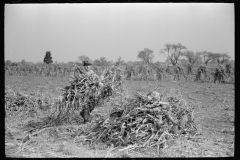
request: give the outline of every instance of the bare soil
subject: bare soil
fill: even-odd
[[[155,89],[160,93],[166,93],[173,89],[178,89],[181,93],[183,99],[194,107],[194,115],[198,130],[198,134],[194,137],[182,137],[169,141],[166,147],[157,154],[157,148],[149,148],[145,150],[126,150],[120,151],[115,148],[110,148],[102,144],[92,146],[79,140],[77,136],[73,136],[76,131],[83,127],[87,127],[88,124],[83,124],[80,117],[79,123],[71,124],[72,130],[66,131],[63,126],[53,128],[49,128],[37,135],[29,141],[24,142],[23,138],[25,138],[20,124],[28,120],[24,119],[16,119],[16,123],[9,123],[9,119],[5,119],[5,153],[7,157],[11,157],[18,158],[22,157],[29,158],[42,158],[61,157],[65,158],[84,157],[167,157],[230,157],[234,156],[235,132],[235,86],[231,84],[195,83],[196,82],[175,82],[131,81],[125,81],[124,84],[128,96],[132,96],[136,91],[145,94]],[[47,96],[55,98],[61,94],[60,88],[65,87],[68,83],[68,77],[47,77],[25,76],[5,76],[5,87],[10,88],[15,91],[28,92],[32,91],[42,93]],[[107,114],[112,106],[102,106],[96,108],[91,114]]]

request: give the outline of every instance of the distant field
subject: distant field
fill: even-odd
[[[136,81],[124,81],[124,85],[126,90],[127,95],[132,96],[135,92],[139,92],[145,94],[156,89],[157,92],[162,93],[168,92],[172,89],[178,89],[187,103],[192,104],[194,108],[194,115],[199,133],[194,139],[189,139],[184,137],[171,141],[165,149],[161,153],[158,157],[228,157],[234,155],[234,139],[235,133],[234,129],[235,123],[234,115],[235,111],[235,105],[234,101],[235,97],[235,86],[231,84],[195,83],[196,82],[180,82]],[[41,144],[31,144],[34,145],[38,148],[33,151],[24,150],[15,156],[18,157],[37,157],[44,158],[57,157],[58,154],[63,154],[78,157],[105,157],[107,153],[106,148],[97,147],[91,148],[84,146],[78,146],[70,139],[52,139]],[[48,77],[26,76],[5,76],[5,87],[13,90],[27,93],[31,91],[42,93],[46,96],[54,98],[58,97],[61,93],[60,88],[65,87],[68,83],[68,77]],[[143,153],[133,152],[131,157],[156,157],[156,150],[150,149]],[[16,146],[10,144],[14,143],[10,142],[5,143],[5,151],[6,155],[16,151]],[[105,114],[108,109],[106,105],[95,109],[92,113]],[[21,134],[21,131],[16,128],[12,128],[16,134],[14,140]]]

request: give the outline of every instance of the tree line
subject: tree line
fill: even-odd
[[[175,75],[186,72],[188,76],[195,73],[192,72],[196,72],[200,78],[203,71],[206,76],[207,74],[207,69],[205,68],[210,68],[209,73],[214,71],[214,69],[219,67],[224,68],[227,72],[234,69],[234,61],[229,59],[232,58],[226,53],[215,53],[208,51],[200,51],[194,52],[190,50],[185,46],[180,43],[174,44],[168,43],[158,52],[166,57],[166,62],[158,62],[153,63],[154,56],[154,52],[149,48],[145,48],[137,53],[137,61],[131,61],[125,62],[120,55],[116,61],[109,61],[106,57],[102,57],[98,59],[92,60],[86,55],[80,55],[77,61],[73,62],[62,63],[54,62],[50,51],[47,51],[43,59],[42,63],[25,62],[25,59],[20,62],[12,62],[9,60],[5,61],[5,70],[11,75],[22,75],[34,72],[36,75],[51,76],[56,76],[60,75],[64,76],[69,75],[74,64],[75,63],[81,64],[85,60],[92,62],[94,71],[99,73],[110,66],[114,65],[119,67],[124,70],[126,75],[128,75],[132,78],[133,77],[139,77],[136,79],[147,79],[155,74],[159,74],[159,77],[166,77],[165,75]]]
[[[207,66],[210,62],[214,62],[218,64],[230,63],[234,63],[234,60],[230,61],[230,56],[226,53],[213,53],[209,51],[200,51],[194,52],[190,50],[188,50],[186,46],[182,45],[181,43],[175,44],[166,43],[164,46],[159,52],[159,54],[163,54],[166,58],[166,62],[160,62],[158,61],[154,63],[157,65],[170,65],[174,66],[179,65],[183,65],[194,66],[194,64],[200,65],[203,64]],[[79,55],[77,63],[81,63],[83,60],[87,60],[93,63],[94,66],[104,67],[107,66],[114,65],[112,64],[125,66],[128,65],[137,65],[144,64],[149,65],[153,63],[154,55],[152,50],[148,48],[144,48],[143,50],[139,51],[137,55],[137,59],[141,61],[130,61],[126,62],[119,56],[117,60],[115,62],[113,61],[109,61],[106,57],[102,57],[99,59],[92,60],[86,55]],[[57,62],[53,63],[52,57],[50,51],[47,51],[43,60],[43,63],[50,64],[60,64]],[[12,62],[8,60],[4,62],[7,65],[18,65],[35,64],[31,62],[25,62],[25,60],[23,60],[19,63],[20,62]],[[69,63],[75,63],[73,62],[66,62]]]

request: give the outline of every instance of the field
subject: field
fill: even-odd
[[[126,151],[121,151],[108,148],[103,144],[92,146],[91,145],[78,142],[72,135],[74,128],[81,127],[85,127],[88,125],[81,123],[81,117],[78,123],[72,125],[72,130],[68,132],[63,129],[67,126],[51,128],[49,129],[49,134],[38,135],[33,139],[27,143],[22,144],[20,140],[24,138],[22,134],[23,132],[22,127],[18,127],[23,123],[29,121],[29,118],[14,122],[5,117],[5,153],[7,157],[13,157],[17,158],[24,157],[36,157],[40,158],[63,157],[122,157],[126,156],[131,157],[230,157],[234,156],[235,132],[235,88],[234,84],[219,84],[207,83],[185,82],[131,81],[124,81],[124,85],[126,90],[127,95],[131,97],[136,92],[146,94],[153,90],[159,85],[156,91],[160,93],[168,92],[173,89],[177,89],[181,92],[182,98],[194,107],[194,116],[198,131],[197,135],[194,137],[181,137],[168,142],[167,147],[162,150],[158,155],[156,149],[152,148],[144,151],[140,151],[134,150],[130,153]],[[5,76],[5,87],[13,90],[28,93],[31,91],[40,93],[49,98],[57,98],[61,93],[60,88],[65,87],[68,83],[68,77],[48,77],[26,76]],[[111,107],[106,105],[95,108],[95,110],[90,114],[107,114]]]

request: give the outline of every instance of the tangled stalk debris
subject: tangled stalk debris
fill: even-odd
[[[147,96],[146,96],[139,93],[135,93],[134,97],[126,99],[117,97],[113,100],[111,105],[114,106],[111,112],[107,118],[103,118],[96,121],[84,132],[81,134],[87,139],[91,139],[92,143],[96,143],[101,142],[106,143],[109,145],[114,144],[115,147],[132,145],[136,143],[138,147],[148,147],[161,146],[161,148],[164,148],[165,143],[170,139],[179,137],[181,135],[186,135],[188,134],[195,135],[197,130],[192,113],[193,109],[191,106],[187,105],[185,101],[181,98],[181,95],[177,94],[173,95],[173,94],[157,96],[157,92],[153,92]]]

